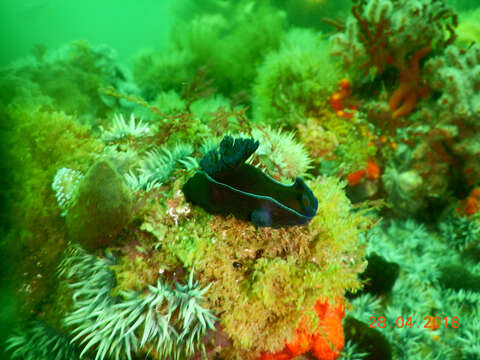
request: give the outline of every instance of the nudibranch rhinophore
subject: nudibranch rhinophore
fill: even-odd
[[[311,190],[301,178],[297,177],[293,184],[285,185],[273,179],[259,169],[244,162],[257,150],[259,145],[258,141],[246,138],[234,138],[227,136],[221,141],[219,150],[214,149],[206,154],[200,162],[201,169],[183,185],[183,191],[188,201],[203,208],[209,213],[226,215],[231,214],[239,218],[252,221],[258,227],[281,227],[307,224],[315,216],[318,206],[318,201]]]

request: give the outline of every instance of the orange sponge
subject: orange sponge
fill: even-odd
[[[321,319],[320,322],[320,327],[314,336],[313,343],[311,350],[312,354],[319,360],[335,360],[339,356],[344,345],[344,341],[342,321],[344,314],[344,307],[342,303],[334,307],[329,306],[327,302],[322,303],[317,301],[315,308]]]
[[[327,301],[319,301],[313,306],[319,318],[318,324],[313,329],[306,316],[301,320],[297,330],[297,336],[293,341],[286,343],[284,349],[276,353],[263,353],[258,360],[288,360],[305,353],[309,350],[318,360],[335,360],[339,356],[344,344],[344,340],[342,322],[344,315],[344,307],[342,302],[334,307],[330,306]]]

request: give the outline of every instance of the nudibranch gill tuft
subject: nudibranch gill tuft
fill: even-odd
[[[301,178],[297,177],[293,184],[287,185],[278,182],[257,168],[244,162],[257,150],[259,145],[258,141],[246,138],[234,138],[227,136],[220,142],[220,148],[208,152],[200,162],[201,169],[191,178],[186,182],[183,188],[187,201],[200,206],[212,214],[233,215],[250,221],[257,226],[280,227],[307,224],[315,216],[318,206],[318,201],[311,190]]]

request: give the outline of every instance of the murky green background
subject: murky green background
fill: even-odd
[[[135,1],[131,0],[109,1],[96,1],[92,0],[80,1],[28,0],[24,1],[2,0],[0,4],[0,46],[2,50],[0,57],[0,66],[5,65],[11,61],[26,55],[34,45],[41,44],[51,47],[56,47],[77,39],[87,39],[93,44],[107,44],[116,49],[120,58],[127,58],[140,48],[145,47],[156,47],[162,44],[172,23],[171,1],[151,0]]]
[[[0,0],[0,68],[28,56],[36,46],[41,45],[49,49],[55,49],[74,40],[86,39],[93,45],[106,44],[115,50],[120,62],[128,64],[129,60],[144,48],[160,48],[165,42],[177,16],[178,6],[174,6],[175,0],[120,0],[116,1],[108,0],[103,1],[87,0],[82,1],[64,0]],[[16,305],[9,294],[8,287],[9,274],[16,261],[0,248],[0,342],[11,330]],[[16,186],[9,179],[9,162],[3,155],[3,130],[0,135],[0,188],[4,190]],[[308,16],[310,12],[308,6],[290,11],[293,16],[289,20],[299,26],[308,26],[327,27]],[[341,16],[349,12],[351,1],[338,0],[325,7],[325,16]],[[465,11],[480,5],[478,0],[450,0],[458,11]],[[3,190],[0,194],[0,213],[4,214],[8,211]],[[0,220],[0,236],[9,231],[9,225],[2,216]],[[292,8],[291,1],[276,0],[277,4],[287,9]],[[196,7],[182,7],[182,17],[188,16]],[[0,359],[7,359],[7,357],[0,344]],[[0,131],[10,126],[0,120]]]

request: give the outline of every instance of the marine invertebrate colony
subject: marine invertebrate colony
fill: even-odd
[[[392,112],[393,110],[393,118],[405,116],[411,113],[415,107],[416,103],[419,98],[424,97],[428,94],[429,90],[428,86],[422,83],[420,76],[420,60],[428,54],[432,49],[430,45],[417,51],[411,55],[408,61],[408,66],[402,65],[400,71],[398,87],[396,89],[391,95],[389,102],[389,107]]]
[[[364,323],[365,335],[372,330],[368,328],[372,317],[385,319],[385,323],[393,326],[376,327],[390,343],[389,350],[392,359],[414,358],[423,353],[439,358],[454,359],[459,357],[468,359],[473,354],[478,353],[478,340],[473,340],[472,336],[475,332],[480,311],[477,301],[480,294],[472,290],[478,287],[478,277],[472,276],[468,269],[478,268],[477,264],[473,263],[458,253],[458,239],[451,239],[452,226],[459,223],[458,220],[447,220],[441,225],[441,233],[431,232],[423,225],[409,219],[405,221],[396,220],[385,222],[367,234],[369,242],[367,252],[376,252],[399,265],[398,277],[389,295],[380,297],[371,293],[364,294],[352,300],[352,308],[347,311],[347,319],[352,318]],[[463,314],[461,324],[452,326],[449,322],[453,319],[447,315],[449,326],[422,323],[422,319],[450,313]],[[455,237],[478,237],[478,231],[464,227]],[[399,313],[410,315],[404,316],[406,321],[411,316],[412,325],[394,326],[395,322],[399,320]],[[361,328],[356,328],[357,339],[361,339],[362,333]],[[462,265],[449,265],[461,258]],[[375,343],[372,354],[382,347]],[[443,291],[442,286],[456,288]],[[460,289],[464,286],[470,286],[469,290]],[[460,280],[458,274],[465,278]]]
[[[107,355],[115,360],[124,359],[132,359],[132,355],[139,352],[152,353],[159,359],[169,358],[182,359],[192,356],[201,346],[201,339],[208,329],[214,329],[215,317],[210,311],[202,307],[203,296],[208,288],[201,289],[193,277],[193,270],[185,284],[176,283],[173,289],[165,283],[157,282],[156,286],[149,286],[146,294],[139,294],[131,292],[121,294],[122,299],[112,297],[110,293],[115,284],[113,272],[107,267],[116,261],[112,256],[103,259],[99,259],[78,247],[72,247],[67,251],[67,255],[60,266],[60,275],[71,281],[69,286],[73,291],[73,310],[65,316],[64,326],[72,329],[72,342],[78,342],[81,349],[80,357],[91,352],[95,353],[95,359],[104,359]]]
[[[346,78],[344,78],[339,81],[338,87],[338,91],[334,93],[330,96],[330,105],[332,109],[336,111],[336,115],[341,117],[352,118],[357,109],[357,105],[348,105],[345,103],[348,98],[351,94],[350,81]]]
[[[172,35],[162,50],[145,52],[136,59],[133,72],[145,98],[151,102],[159,92],[171,90],[181,91],[185,80],[191,78],[197,69],[208,64],[208,76],[223,95],[231,95],[248,88],[256,75],[256,65],[261,62],[267,52],[277,48],[286,24],[284,12],[274,7],[268,2],[253,2],[249,0],[243,0],[234,2],[218,2],[212,7],[215,11],[208,10],[207,0],[200,5],[190,1],[180,1],[175,3],[175,7],[186,7],[186,15],[172,28]],[[191,11],[197,8],[198,12]]]
[[[185,1],[197,10],[180,17],[165,48],[141,55],[133,66],[137,84],[129,83],[127,73],[104,50],[81,42],[54,56],[38,47],[35,62],[0,72],[0,116],[14,125],[8,144],[15,162],[10,217],[15,220],[7,242],[17,250],[19,292],[27,304],[21,310],[20,331],[9,337],[9,351],[28,360],[133,360],[144,358],[155,360],[284,360],[299,356],[321,360],[375,358],[401,360],[419,358],[448,360],[478,357],[480,211],[480,124],[480,46],[453,44],[456,15],[444,0],[356,0],[345,23],[332,21],[340,31],[331,37],[332,57],[319,26],[297,29],[285,21],[292,0]],[[461,315],[461,328],[392,327],[403,313],[419,319],[430,316]],[[369,317],[382,315],[392,328],[368,329]]]
[[[279,126],[288,126],[293,127],[298,123],[304,122],[308,117],[317,112],[319,108],[325,107],[327,103],[326,98],[335,88],[336,84],[340,77],[339,71],[328,54],[328,45],[321,35],[306,29],[291,29],[284,38],[279,49],[266,55],[264,62],[258,69],[258,73],[253,90],[253,107],[254,119],[259,122]]]
[[[181,165],[190,163],[195,160],[190,156],[193,152],[193,147],[187,143],[183,143],[175,146],[171,149],[164,147],[158,149],[156,148],[148,152],[146,157],[143,160],[139,169],[141,175],[145,181],[144,186],[151,186],[156,183],[160,184],[167,181],[175,169]]]
[[[409,55],[430,45],[441,47],[452,42],[454,35],[453,28],[456,24],[456,16],[452,9],[447,7],[444,1],[423,0],[413,3],[407,0],[392,1],[388,0],[362,0],[352,7],[352,13],[353,17],[349,17],[344,27],[345,31],[332,36],[331,41],[334,48],[334,55],[340,55],[344,64],[347,68],[358,66],[367,72],[372,68],[379,73],[384,72],[389,65],[397,66]],[[450,37],[445,38],[445,29],[450,33]],[[421,37],[416,36],[421,33]]]
[[[8,349],[12,349],[12,359],[35,360],[45,360],[49,359],[62,360],[75,360],[80,358],[80,349],[76,344],[72,344],[69,337],[49,327],[40,321],[34,321],[27,324],[27,326],[23,331],[19,331],[15,334],[9,337],[6,342]]]
[[[337,25],[341,31],[331,37],[334,55],[340,56],[345,67],[354,74],[359,70],[363,71],[364,76],[371,73],[374,77],[380,75],[390,68],[396,69],[399,73],[398,85],[395,91],[391,94],[389,104],[395,118],[405,116],[412,112],[418,99],[426,95],[428,89],[420,78],[420,68],[419,61],[433,49],[441,49],[452,43],[455,37],[454,28],[457,23],[457,18],[452,9],[447,7],[444,1],[423,0],[415,2],[407,0],[394,1],[390,0],[361,0],[352,7],[352,17],[348,18],[345,24]],[[451,35],[445,38],[445,30]]]
[[[473,125],[480,114],[480,45],[474,43],[469,49],[463,49],[455,45],[452,45],[446,48],[444,54],[431,58],[425,65],[425,69],[430,79],[432,90],[440,92],[441,94],[437,101],[437,106],[443,123],[452,122],[452,121],[462,119],[466,124]]]

